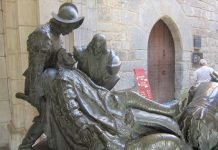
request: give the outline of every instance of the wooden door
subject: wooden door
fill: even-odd
[[[161,20],[159,20],[154,26],[152,30],[149,38],[148,49],[148,77],[151,87],[152,92],[155,100],[156,101],[160,103],[163,103],[170,99],[174,99],[175,97],[175,55],[174,44],[172,36],[170,31],[165,23]]]

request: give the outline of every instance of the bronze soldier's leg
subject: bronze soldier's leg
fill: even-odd
[[[19,147],[19,150],[31,150],[32,148],[32,146],[35,142],[42,134],[44,129],[43,127],[43,123],[41,118],[34,118],[35,121],[28,131],[24,139],[23,139],[22,143]]]

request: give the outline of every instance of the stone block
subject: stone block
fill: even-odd
[[[3,56],[5,56],[5,50],[4,41],[3,34],[0,34],[0,57]]]
[[[38,113],[37,109],[32,106],[28,103],[25,103],[25,110],[26,114],[27,114],[29,115],[25,115],[25,128],[27,131],[32,124],[33,118],[38,115]]]
[[[189,63],[191,63],[191,60],[192,52],[184,51],[182,54],[182,61]]]
[[[125,41],[121,41],[122,45],[122,50],[128,50],[129,52],[130,48],[130,42],[126,40]]]
[[[80,7],[78,7],[78,11],[80,16],[87,16],[88,14],[88,7],[85,5],[80,5]]]
[[[122,62],[121,69],[119,69],[123,72],[132,72],[134,68],[146,68],[147,64],[146,63],[148,62],[144,61],[140,61],[142,60],[138,61],[124,61]]]
[[[97,26],[97,31],[100,32],[107,32],[111,31],[116,32],[122,32],[124,28],[122,28],[124,27],[119,24],[109,23],[98,23]]]
[[[180,71],[178,72],[186,71],[191,69],[191,63],[180,62],[176,62],[175,67],[175,71]]]
[[[11,136],[10,141],[9,139],[9,144],[10,150],[17,150],[22,141],[22,140],[24,136],[24,135],[18,132],[14,132],[16,133],[12,133]]]
[[[97,14],[98,18],[97,18],[99,22],[105,22],[103,23],[107,22],[111,22],[111,16],[112,18],[111,13],[112,12],[111,9],[108,7],[99,7],[98,10],[98,16]],[[103,14],[105,15],[102,15]]]
[[[122,10],[124,11],[121,11],[121,20],[122,24],[129,25],[138,24],[139,22],[139,18],[138,13],[132,12],[126,10]]]
[[[16,3],[11,1],[6,1],[5,4],[5,13],[6,27],[15,28],[16,28],[17,24],[17,14],[16,9],[17,11],[16,7]]]
[[[25,52],[23,53],[27,52],[27,42],[26,44],[28,37],[28,35],[33,32],[36,28],[37,27],[25,26],[20,26],[19,29],[19,35],[20,39],[19,37],[20,43],[20,48],[22,53]]]
[[[3,25],[4,27],[3,22],[3,14],[1,10],[0,11],[0,34],[3,33]]]
[[[102,5],[100,6],[105,5],[109,5],[109,1],[107,0],[98,0],[96,1],[97,5]]]
[[[122,4],[123,4],[123,0],[111,0],[107,3],[113,8],[121,8]]]
[[[39,23],[42,24],[43,24],[49,21],[49,20],[52,16],[51,17],[51,12],[53,12],[57,13],[58,11],[58,9],[61,3],[59,0],[54,0],[50,1],[46,0],[39,0],[39,19],[40,19]]]
[[[87,1],[89,0],[73,0],[74,3],[78,4],[82,4],[83,5],[87,4]]]
[[[0,126],[0,136],[1,134],[0,143],[0,147],[7,147],[7,146],[9,142],[9,138],[10,136],[9,131],[7,127],[8,124],[6,123],[1,123]]]
[[[23,100],[19,99],[16,98],[15,95],[17,92],[23,92],[24,90],[24,80],[16,80],[10,79],[8,83],[9,83],[9,88],[10,98],[13,105],[18,104],[23,104]]]
[[[9,95],[8,84],[7,78],[3,78],[5,79],[0,79],[0,102],[1,100],[5,101],[9,99]]]
[[[87,29],[81,28],[74,31],[74,45],[79,46],[83,45],[87,45],[91,40],[94,34],[95,33]]]
[[[9,122],[11,119],[11,113],[10,109],[9,100],[7,101],[0,101],[0,123],[2,123]]]
[[[0,0],[0,10],[2,10],[2,0]]]
[[[28,67],[28,53],[24,54],[19,55],[21,56],[21,72],[24,73]]]
[[[144,0],[138,0],[136,1],[138,2],[129,0],[127,1],[123,1],[121,0],[123,5],[127,8],[127,10],[134,12],[135,12],[139,9],[137,8],[144,7],[143,5],[146,4],[147,5],[146,1]]]
[[[146,61],[147,59],[147,51],[143,50],[133,50],[135,51],[130,51],[129,53],[128,60],[142,60]]]
[[[106,37],[106,41],[110,41],[114,39],[115,35],[115,34],[110,32],[106,32],[102,34]]]
[[[0,71],[1,69],[0,74],[0,78],[7,78],[6,67],[5,57],[0,57]]]
[[[127,61],[128,59],[128,53],[130,52],[126,51],[122,51],[118,50],[117,52],[116,50],[116,53],[119,57],[121,61]]]
[[[25,126],[25,117],[27,114],[25,112],[25,108],[23,104],[19,104],[15,105],[12,105],[12,122],[14,126],[14,127],[19,129],[20,128],[24,128]]]
[[[18,37],[17,30],[15,29],[7,29],[6,32],[6,43],[5,47],[7,47],[7,51],[5,52],[9,55],[10,54],[16,54],[20,52],[20,50],[18,46]]]
[[[113,35],[112,38],[113,41],[122,41],[126,40],[126,33],[124,32],[116,32],[111,35]]]
[[[97,18],[98,18],[97,13],[98,15],[98,10],[95,8],[88,8],[87,11],[87,15],[85,17],[84,24],[83,22],[82,26],[88,28],[93,31],[94,30],[96,30]],[[84,15],[80,13],[80,12],[79,10],[79,14],[83,15],[84,17]]]
[[[23,74],[22,70],[21,61],[20,55],[8,55],[8,57],[6,57],[7,69],[8,73],[8,77],[11,79],[21,79],[23,78],[22,74]]]
[[[122,10],[118,9],[120,8],[114,9],[114,8],[110,11],[112,12],[108,15],[111,15],[111,21],[115,23],[119,23],[122,24],[122,12],[121,14]]]
[[[112,42],[108,42],[108,44],[111,48],[115,50],[119,50],[122,49],[122,43],[118,41],[110,41]]]
[[[128,30],[128,35],[126,36],[130,38],[128,39],[130,42],[130,50],[145,50],[147,49],[148,37],[146,32],[140,28],[136,26],[132,26],[134,27],[130,27]]]
[[[39,23],[37,21],[38,19],[37,5],[37,1],[33,0],[19,0],[17,1],[18,9],[18,21],[19,25],[28,25],[35,26]]]
[[[118,90],[131,89],[135,89],[136,86],[134,77],[134,73],[132,72],[127,72],[125,73],[120,73],[121,78],[120,79],[116,85],[113,90],[116,90],[114,91]]]
[[[92,0],[88,0],[87,3],[88,8],[96,8],[96,4],[97,2]]]

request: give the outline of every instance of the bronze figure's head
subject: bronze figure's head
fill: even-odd
[[[60,23],[60,29],[62,34],[64,35],[68,34],[74,30],[75,29],[79,27],[83,23],[84,19],[83,15],[82,17],[79,17],[78,14],[78,10],[76,6],[74,4],[70,3],[65,3],[61,5],[57,14],[53,12],[52,13],[53,18]]]

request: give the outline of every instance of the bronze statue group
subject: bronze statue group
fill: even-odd
[[[96,34],[87,47],[74,47],[74,54],[69,53],[61,45],[60,35],[67,35],[83,23],[84,17],[79,17],[77,7],[71,3],[65,3],[60,6],[58,13],[52,13],[53,18],[46,24],[41,26],[28,36],[27,49],[29,53],[29,65],[24,74],[25,78],[25,88],[24,93],[17,93],[16,97],[27,101],[38,109],[39,115],[33,119],[33,123],[19,147],[19,150],[27,150],[34,149],[33,145],[43,133],[47,136],[46,143],[50,149],[55,150],[138,150],[160,150],[191,149],[210,150],[218,148],[218,86],[217,82],[207,82],[191,90],[188,100],[182,108],[179,102],[165,105],[150,101],[134,92],[128,91],[110,91],[120,79],[118,72],[121,66],[121,62],[113,50],[108,49],[105,37],[101,34]]]

